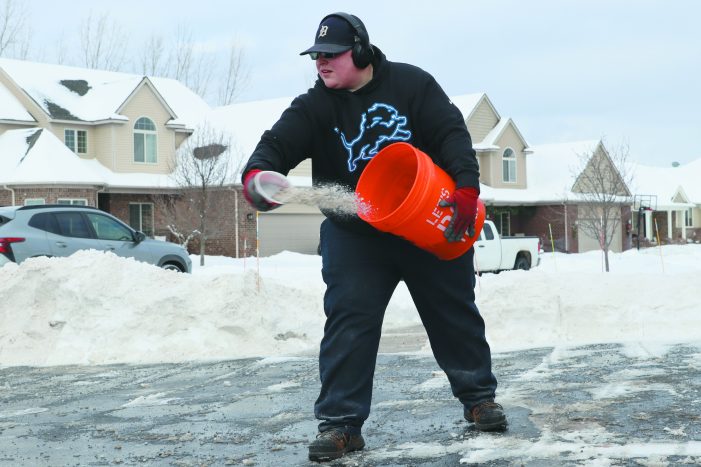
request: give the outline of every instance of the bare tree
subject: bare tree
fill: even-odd
[[[26,29],[26,21],[27,13],[25,5],[21,1],[11,0],[0,0],[0,56],[4,56],[16,50],[12,49],[17,46],[22,40],[23,34]]]
[[[68,51],[69,49],[67,44],[65,31],[62,31],[58,37],[53,45],[54,53],[54,57],[53,61],[57,64],[63,65],[68,63]]]
[[[80,48],[82,55],[82,65],[88,68],[118,71],[125,65],[127,36],[119,25],[108,17],[107,13],[101,14],[98,18],[94,18],[91,11],[82,22],[80,29]]]
[[[204,52],[198,52],[192,58],[192,65],[188,71],[184,81],[185,85],[202,97],[206,99],[209,94],[212,78],[216,68],[216,56]]]
[[[32,43],[33,31],[31,26],[27,26],[20,31],[17,37],[17,39],[13,45],[11,53],[11,57],[21,60],[28,60],[32,52]]]
[[[153,34],[150,37],[141,49],[140,57],[141,65],[140,71],[143,75],[154,76],[168,76],[168,64],[164,40],[162,36]]]
[[[579,194],[580,208],[577,224],[579,231],[598,240],[605,257],[605,270],[609,273],[609,259],[608,252],[622,222],[621,215],[622,207],[631,203],[631,194],[629,187],[632,180],[632,172],[628,163],[629,151],[627,144],[622,144],[611,151],[607,151],[602,141],[591,153],[579,154],[580,160],[579,174],[576,179],[572,191]]]
[[[231,161],[232,163],[231,143],[224,133],[206,124],[197,128],[193,134],[181,146],[176,153],[175,163],[172,169],[172,176],[179,189],[181,201],[190,206],[191,212],[199,222],[197,228],[200,246],[200,265],[204,265],[204,258],[207,238],[210,233],[209,216],[210,209],[215,207],[216,203],[221,197],[213,196],[215,191],[222,190],[224,186],[232,182]]]
[[[193,204],[188,201],[190,199],[186,190],[182,189],[176,194],[159,194],[152,197],[155,210],[163,215],[165,222],[165,226],[169,233],[179,244],[188,249],[190,243],[193,239],[198,238],[201,232],[198,230],[199,222],[194,212]]]
[[[228,60],[226,66],[227,68],[222,76],[222,80],[219,84],[218,105],[228,105],[234,102],[248,82],[250,76],[249,71],[245,64],[244,55],[244,50],[233,40],[228,50]]]
[[[187,26],[181,24],[177,27],[173,43],[171,50],[169,62],[171,67],[168,76],[181,82],[185,82],[191,68],[192,64],[193,47],[192,30]]]

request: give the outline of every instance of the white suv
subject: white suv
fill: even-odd
[[[59,205],[24,206],[0,207],[0,267],[9,261],[20,263],[28,258],[40,256],[68,256],[79,250],[88,249],[110,251],[119,256],[129,257],[167,269],[182,272],[191,272],[192,264],[187,252],[182,246],[173,243],[150,239],[144,234],[131,228],[115,217],[96,208],[81,206]]]

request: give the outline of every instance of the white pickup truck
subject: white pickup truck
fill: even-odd
[[[517,269],[526,270],[538,265],[540,261],[540,238],[532,236],[501,237],[492,221],[486,220],[479,238],[474,244],[475,252],[475,269],[477,273]]]

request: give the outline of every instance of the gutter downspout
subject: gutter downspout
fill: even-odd
[[[106,190],[107,185],[103,185],[102,188],[97,189],[95,196],[95,207],[98,208],[99,208],[99,195],[102,191],[104,194],[105,188]]]
[[[3,188],[6,190],[11,192],[12,206],[13,206],[17,205],[15,203],[16,199],[15,197],[15,193],[14,189],[10,188],[6,185],[3,185]]]
[[[235,236],[236,254],[236,258],[240,258],[239,245],[239,212],[238,191],[234,185],[235,205]]]
[[[570,235],[568,227],[568,219],[567,202],[563,203],[564,207],[564,218],[565,236],[564,234],[565,242],[565,252],[569,253],[569,235]]]

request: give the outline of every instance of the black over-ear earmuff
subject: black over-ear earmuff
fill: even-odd
[[[361,20],[355,16],[342,12],[338,12],[327,15],[324,19],[333,16],[342,18],[352,26],[355,32],[355,43],[352,49],[352,57],[354,64],[357,68],[365,68],[371,63],[374,56],[374,52],[369,40],[369,36],[365,27]]]

